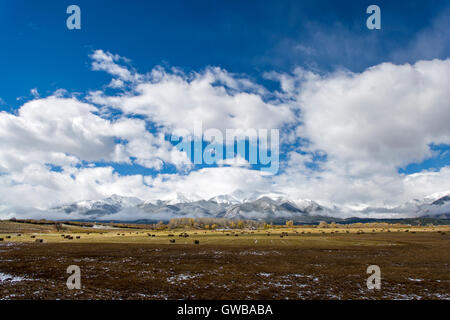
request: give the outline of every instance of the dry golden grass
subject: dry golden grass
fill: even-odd
[[[183,230],[165,231],[118,229],[89,233],[83,228],[69,228],[60,233],[50,230],[37,233],[22,231],[22,235],[2,233],[0,237],[11,236],[0,243],[0,273],[22,277],[23,281],[0,281],[0,298],[9,299],[413,299],[417,298],[434,299],[450,299],[450,276],[448,272],[448,264],[450,260],[450,226],[435,227],[396,227],[390,231],[378,229],[323,229],[303,227],[255,230],[214,231],[188,230],[189,237],[179,237]],[[371,291],[366,288],[367,267],[373,264],[380,265],[382,273],[382,291]],[[65,284],[67,278],[66,267],[74,264],[80,266],[82,274],[82,290],[69,291]],[[37,238],[46,239],[47,243],[34,243]],[[61,234],[74,236],[73,240],[64,239]],[[288,236],[279,237],[287,231]],[[194,240],[199,240],[199,245],[194,244]]]
[[[221,245],[256,245],[260,246],[269,245],[305,245],[326,246],[331,243],[339,243],[343,245],[376,245],[384,242],[383,237],[375,237],[369,241],[363,235],[371,234],[376,235],[403,233],[411,235],[422,233],[450,233],[450,226],[420,227],[413,227],[409,226],[385,228],[360,228],[348,227],[334,228],[298,227],[287,228],[282,227],[264,230],[173,230],[157,231],[153,230],[124,228],[125,229],[96,229],[65,225],[63,231],[56,231],[54,226],[31,225],[23,223],[5,222],[0,222],[0,237],[9,242],[34,242],[36,238],[43,239],[49,243],[131,243],[154,244],[166,244],[171,239],[175,239],[175,244],[189,244],[196,240],[200,240],[200,244]],[[189,237],[178,237],[182,233],[187,233]],[[62,235],[70,236],[75,239],[66,239]]]

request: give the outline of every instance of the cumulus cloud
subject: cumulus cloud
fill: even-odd
[[[168,199],[183,194],[193,199],[205,199],[239,190],[245,193],[261,192],[286,194],[295,200],[307,198],[326,204],[358,205],[362,203],[370,205],[396,204],[443,190],[450,190],[450,167],[407,175],[399,173],[399,168],[432,156],[431,144],[450,144],[450,107],[450,60],[432,60],[400,65],[385,62],[358,73],[343,71],[323,74],[297,69],[290,73],[268,72],[265,77],[280,82],[281,91],[271,92],[246,76],[233,74],[219,68],[209,67],[202,71],[186,74],[177,69],[167,70],[157,66],[149,74],[140,74],[128,65],[128,59],[98,49],[91,56],[93,70],[106,72],[113,76],[108,88],[88,93],[86,98],[68,97],[64,90],[44,98],[37,96],[13,113],[0,112],[0,193],[2,197],[0,212],[4,216],[13,212],[28,212],[25,207],[40,211],[57,204],[89,199],[101,199],[113,194],[136,197],[146,200]],[[196,168],[185,153],[172,146],[166,135],[179,129],[191,130],[201,120],[204,129],[280,129],[281,171],[277,176],[254,170],[245,159],[238,157],[220,162],[216,167]],[[144,166],[157,172],[152,175],[121,175],[112,168],[117,163]],[[176,172],[163,171],[165,164],[176,166]]]
[[[293,164],[293,159],[306,157],[297,155],[288,162],[285,175],[277,178],[289,192],[337,202],[392,202],[409,200],[411,196],[426,195],[427,192],[435,192],[444,186],[438,177],[446,174],[445,168],[440,171],[422,173],[423,177],[427,177],[436,183],[426,191],[418,183],[412,184],[413,176],[400,175],[397,170],[411,163],[419,162],[432,156],[431,144],[450,144],[450,128],[447,123],[450,118],[449,100],[450,94],[446,88],[450,88],[450,60],[418,61],[414,64],[395,65],[390,63],[381,64],[368,69],[361,73],[337,72],[323,76],[299,69],[290,76],[278,74],[286,95],[296,100],[301,116],[301,124],[296,131],[298,137],[307,139],[308,143],[302,150],[308,154],[320,152],[326,155],[326,161],[314,161],[319,170],[304,171],[299,174],[297,170],[302,168],[301,164]],[[295,187],[289,189],[290,180],[295,176]],[[312,159],[300,159],[305,163]]]
[[[150,192],[143,182],[143,177],[139,175],[127,176],[121,176],[113,171],[113,167],[79,168],[70,167],[60,172],[51,171],[47,166],[41,165],[33,164],[18,172],[0,176],[0,192],[2,195],[2,204],[14,208],[22,208],[22,210],[28,208],[44,210],[62,203],[68,203],[81,200],[90,199],[101,199],[113,194],[121,194],[127,196],[138,196],[143,197]]]
[[[114,120],[105,119],[96,114],[98,110],[95,106],[79,101],[74,98],[63,98],[52,96],[42,99],[36,99],[26,103],[18,111],[17,115],[5,112],[0,113],[0,143],[2,147],[0,151],[0,171],[9,172],[19,170],[32,163],[43,164],[47,163],[59,166],[75,164],[81,161],[91,162],[95,161],[131,163],[131,157],[136,158],[135,162],[149,168],[160,168],[163,161],[170,162],[170,154],[171,144],[165,141],[163,135],[154,135],[147,131],[145,121],[124,117]],[[118,139],[125,142],[117,143]]]
[[[186,175],[165,174],[161,174],[155,177],[146,177],[145,182],[152,190],[154,199],[169,199],[175,197],[178,193],[186,196],[192,199],[208,199],[218,195],[229,194],[237,190],[241,190],[245,193],[251,193],[257,190],[272,190],[272,182],[269,174],[256,170],[250,170],[244,167],[214,167],[212,168],[205,168],[195,171],[193,171]]]
[[[224,166],[241,167],[250,167],[250,163],[244,158],[240,155],[235,156],[237,157],[232,158],[228,158],[223,160],[220,160],[216,163],[220,166]]]
[[[182,129],[193,131],[193,125],[201,120],[205,129],[216,128],[221,130],[239,128],[239,129],[278,128],[286,124],[295,122],[296,118],[290,107],[276,100],[272,101],[266,101],[265,96],[266,91],[260,86],[245,78],[240,78],[219,68],[207,68],[202,72],[187,75],[178,70],[170,71],[157,67],[148,74],[143,81],[135,85],[131,91],[115,96],[110,96],[101,91],[92,92],[89,98],[93,103],[118,109],[128,115],[140,114],[144,116],[149,120],[171,130]]]
[[[450,93],[446,88],[450,88],[450,60],[434,60],[430,61],[420,61],[415,64],[396,65],[386,63],[370,68],[359,74],[342,72],[322,77],[311,77],[304,82],[298,96],[304,125],[298,133],[311,141],[311,147],[326,151],[331,163],[352,175],[357,175],[395,170],[412,162],[419,162],[431,156],[429,144],[450,144],[450,128],[447,123],[450,118],[450,109],[448,104]]]

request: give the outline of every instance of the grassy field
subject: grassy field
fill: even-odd
[[[450,260],[450,226],[428,227],[397,226],[386,228],[349,228],[283,227],[267,230],[184,230],[162,231],[139,229],[97,229],[63,225],[64,230],[56,231],[55,227],[1,221],[0,226],[0,275],[0,298],[7,299],[450,299],[450,277],[448,273]],[[366,288],[367,267],[374,264],[380,266],[382,274],[382,290],[373,291]],[[82,290],[68,290],[65,283],[68,276],[66,270],[69,265],[77,265],[81,268]],[[36,239],[43,239],[45,243],[36,243]],[[179,237],[185,231],[189,237]]]

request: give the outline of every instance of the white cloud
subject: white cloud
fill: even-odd
[[[28,102],[21,107],[16,115],[5,112],[0,113],[0,171],[7,172],[19,170],[31,163],[50,164],[61,166],[86,161],[130,163],[131,157],[136,158],[135,162],[145,167],[159,169],[164,162],[170,163],[173,152],[171,144],[165,140],[162,134],[152,134],[146,130],[146,123],[142,120],[122,117],[116,120],[105,119],[95,114],[99,110],[92,105],[81,102],[74,98],[62,98],[51,96],[44,99],[38,99]]]
[[[413,65],[380,64],[360,73],[340,72],[324,75],[297,69],[291,74],[267,73],[266,77],[281,81],[282,92],[270,92],[245,76],[232,74],[220,68],[207,68],[201,72],[187,75],[176,69],[169,71],[157,67],[145,75],[118,64],[129,61],[122,57],[99,50],[92,55],[93,69],[108,72],[113,78],[109,86],[123,91],[110,96],[108,90],[89,93],[87,101],[67,96],[62,90],[47,98],[37,98],[24,104],[16,113],[0,112],[0,192],[3,196],[1,205],[18,210],[22,207],[44,209],[52,205],[79,200],[100,199],[113,194],[138,197],[147,200],[165,199],[179,193],[205,199],[239,189],[250,194],[255,191],[284,193],[296,199],[309,198],[327,204],[396,204],[443,190],[450,190],[450,167],[408,175],[398,174],[398,168],[431,156],[430,144],[450,144],[450,107],[450,60],[419,61]],[[190,130],[201,119],[204,129],[281,129],[281,145],[286,156],[281,162],[283,173],[274,176],[250,169],[245,159],[226,160],[218,167],[195,170],[185,153],[180,152],[165,140],[164,134],[183,128]],[[178,173],[151,176],[135,175],[121,176],[110,167],[96,167],[93,162],[138,164],[159,171],[166,162],[175,165]],[[109,106],[123,112],[112,116]],[[146,129],[149,123],[155,128],[151,133]],[[87,168],[79,165],[88,161]],[[61,167],[56,172],[52,166]]]
[[[219,195],[232,193],[238,189],[248,193],[254,192],[256,190],[270,190],[272,182],[269,174],[256,170],[250,170],[244,167],[216,167],[214,168],[205,168],[195,171],[193,171],[186,175],[168,174],[160,174],[154,178],[150,177],[145,178],[146,184],[151,187],[153,200],[162,199],[181,193],[191,198],[198,199],[208,199],[214,196]]]
[[[431,156],[430,144],[450,144],[450,127],[448,126],[450,93],[450,60],[433,60],[431,61],[420,61],[413,65],[396,65],[385,63],[368,69],[361,73],[339,72],[323,76],[299,70],[291,77],[281,75],[287,89],[284,94],[295,99],[298,104],[302,123],[296,130],[299,137],[308,139],[309,143],[302,151],[313,152],[321,151],[327,156],[326,160],[317,164],[321,170],[305,171],[302,164],[288,162],[285,175],[277,177],[286,192],[331,202],[344,203],[360,202],[367,203],[396,203],[442,190],[444,186],[440,177],[447,174],[445,168],[436,172],[426,172],[420,175],[433,181],[425,189],[419,184],[409,182],[418,180],[415,176],[401,175],[397,170],[413,162],[419,162]],[[303,163],[311,161],[307,159],[300,159]]]
[[[37,89],[38,88],[32,88],[30,92],[35,99],[41,98],[40,97],[40,95]]]
[[[250,163],[244,158],[240,155],[238,154],[233,158],[229,158],[221,160],[220,160],[216,163],[220,166],[224,166],[241,167],[245,167],[249,168],[250,167]]]
[[[104,52],[103,50],[97,50],[90,56],[93,60],[92,65],[92,69],[96,71],[104,71],[116,77],[121,81],[130,81],[137,80],[137,75],[133,73],[128,69],[119,65],[115,63],[125,59],[118,55],[114,55],[108,52]]]
[[[143,177],[139,175],[129,176],[121,176],[113,172],[113,168],[109,167],[84,168],[80,169],[72,167],[67,167],[61,172],[55,172],[43,165],[33,164],[26,167],[20,172],[0,176],[0,192],[2,195],[2,204],[14,207],[27,207],[43,210],[58,204],[76,201],[83,199],[101,199],[112,194],[133,195],[143,197],[151,191],[143,184]]]
[[[298,131],[301,136],[310,140],[312,149],[324,150],[329,156],[329,163],[351,174],[361,175],[395,170],[412,162],[419,162],[431,155],[429,144],[450,144],[450,128],[447,123],[450,118],[450,110],[448,103],[450,99],[450,60],[434,60],[432,61],[420,61],[413,65],[396,65],[385,63],[371,68],[360,74],[346,73],[338,73],[322,77],[312,77],[304,82],[298,95],[304,126]]]
[[[279,128],[288,123],[294,123],[296,118],[289,106],[277,101],[269,102],[264,100],[265,89],[246,78],[240,78],[218,68],[206,68],[203,72],[186,75],[177,70],[169,72],[157,66],[149,75],[139,77],[145,79],[136,84],[131,91],[115,96],[110,96],[100,91],[92,92],[90,98],[93,103],[118,109],[129,115],[137,114],[145,116],[150,120],[170,130],[181,129],[193,130],[194,123],[201,120],[204,128],[216,128],[221,130],[239,128],[268,128]]]

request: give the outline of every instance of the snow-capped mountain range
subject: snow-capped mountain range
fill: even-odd
[[[151,202],[132,197],[113,195],[102,200],[87,200],[58,206],[51,209],[52,213],[63,214],[72,219],[129,220],[168,220],[172,218],[187,217],[202,217],[251,219],[271,221],[275,220],[290,219],[300,222],[312,221],[316,216],[341,217],[359,217],[374,218],[379,217],[383,218],[390,217],[436,217],[446,219],[450,218],[450,191],[429,196],[421,200],[413,200],[396,207],[366,207],[362,209],[352,209],[345,207],[334,206],[330,207],[324,206],[312,200],[304,199],[291,199],[281,194],[275,193],[265,194],[257,192],[245,196],[243,192],[237,191],[228,195],[219,195],[207,200],[196,197],[190,197],[179,193],[168,199]]]

